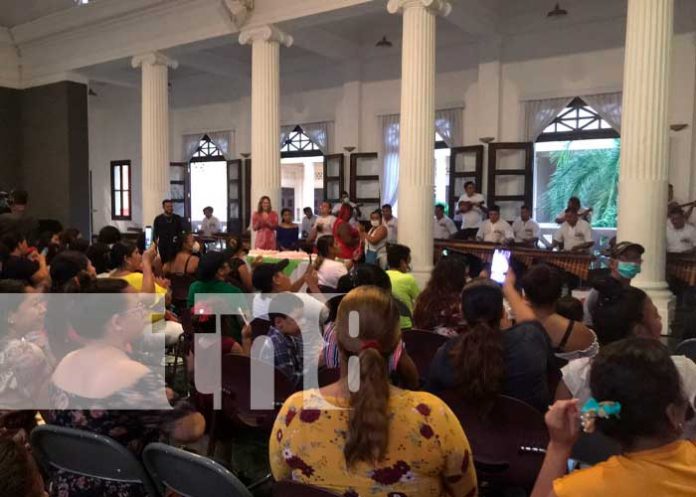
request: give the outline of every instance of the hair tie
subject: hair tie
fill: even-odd
[[[374,349],[378,351],[380,351],[380,345],[378,341],[376,340],[366,340],[361,342],[361,351],[363,351],[369,349]]]
[[[612,417],[620,418],[620,415],[622,407],[619,402],[607,401],[598,402],[595,398],[591,397],[584,405],[581,410],[581,424],[585,433],[593,433],[595,430],[595,422],[597,418],[608,419]]]

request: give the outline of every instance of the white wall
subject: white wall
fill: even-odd
[[[623,48],[598,48],[603,44],[616,45],[623,35],[620,31],[607,34],[600,41],[590,40],[588,46],[597,48],[582,52],[577,47],[580,42],[555,44],[565,33],[551,33],[545,38],[534,35],[522,35],[505,41],[501,49],[500,88],[501,99],[499,141],[519,141],[523,138],[524,100],[616,91],[621,90],[623,77]],[[320,121],[334,121],[333,152],[343,152],[343,146],[357,146],[356,151],[377,152],[381,138],[378,115],[400,112],[399,58],[393,55],[368,62],[360,66],[353,63],[343,70],[339,67],[325,81],[318,71],[282,75],[281,122],[287,124]],[[250,151],[250,100],[247,89],[237,87],[230,81],[221,83],[205,75],[174,82],[171,116],[171,160],[182,160],[182,134],[229,129],[234,130],[232,156]],[[135,173],[139,175],[139,92],[106,87],[90,103],[90,159],[94,176],[95,229],[109,219],[104,208],[109,206],[108,162],[115,159],[132,158]],[[693,146],[696,79],[696,46],[693,34],[675,35],[674,43],[670,123],[684,123],[691,126],[680,133],[671,133],[670,176],[679,199],[696,199],[696,150]],[[479,102],[478,81],[478,54],[474,47],[465,45],[458,47],[446,47],[438,53],[438,68],[447,71],[437,74],[437,109],[464,105],[464,145],[479,144],[479,123],[489,110]],[[573,33],[579,37],[599,36],[593,28],[584,33]],[[135,204],[134,221],[139,223],[139,205]],[[338,82],[338,73],[345,82]]]

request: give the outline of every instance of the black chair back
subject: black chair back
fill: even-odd
[[[258,427],[270,431],[278,411],[284,402],[296,389],[285,375],[273,366],[245,356],[235,355],[227,355],[222,358],[222,380],[221,384],[222,396],[222,413],[228,418],[248,426]],[[253,390],[258,393],[261,389],[264,395],[273,395],[273,409],[257,409],[251,407],[251,386],[252,368],[256,371],[269,371],[268,367],[272,369],[271,375],[273,380],[273,385],[253,385]]]
[[[479,405],[470,405],[461,399],[461,395],[455,389],[441,393],[440,397],[448,404],[460,421],[470,443],[479,480],[492,488],[519,488],[531,491],[542,464],[549,439],[543,415],[531,406],[519,400],[500,395],[487,415],[481,414]]]
[[[150,496],[155,497],[159,495],[144,467],[128,449],[109,437],[88,431],[49,425],[44,425],[34,429],[31,434],[31,443],[34,454],[42,467],[50,474],[52,470],[60,470],[78,475],[101,480],[142,485]]]
[[[165,496],[167,491],[172,491],[184,497],[208,497],[215,496],[238,497],[252,497],[251,493],[235,475],[211,459],[160,443],[154,443],[147,446],[143,453],[143,460],[149,474],[161,494]]]
[[[414,362],[417,368],[421,378],[426,378],[433,358],[438,349],[447,341],[448,337],[443,336],[431,331],[415,329],[402,331],[402,338],[406,346],[406,350]]]
[[[696,362],[696,338],[692,338],[683,341],[677,346],[674,355],[683,355]]]
[[[273,488],[273,497],[336,497],[338,494],[327,491],[320,488],[287,480],[276,482]]]

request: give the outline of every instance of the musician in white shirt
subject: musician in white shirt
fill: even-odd
[[[476,193],[476,187],[475,182],[469,181],[464,184],[465,192],[458,198],[458,203],[464,201],[470,202],[475,212],[478,212],[482,221],[487,212],[487,210],[484,205],[485,201],[484,196],[480,193]]]
[[[553,236],[553,243],[552,248],[558,247],[562,245],[564,251],[583,252],[588,252],[594,245],[591,228],[588,222],[580,218],[576,209],[568,208],[565,214],[565,221]]]
[[[479,212],[475,211],[471,202],[463,200],[458,203],[459,207],[459,211],[455,214],[454,219],[455,223],[460,222],[460,230],[471,229],[478,229],[481,224],[481,216]]]
[[[531,219],[531,210],[528,205],[523,205],[520,210],[520,216],[514,221],[512,226],[515,237],[515,242],[521,244],[533,247],[536,247],[540,234],[540,228],[537,222]]]
[[[567,205],[567,209],[573,209],[577,211],[579,218],[591,224],[591,216],[593,209],[591,208],[582,208],[580,200],[578,197],[571,197],[568,201]],[[557,215],[555,220],[557,224],[563,224],[565,221],[565,212],[567,211],[562,211]]]
[[[435,214],[433,226],[433,235],[434,239],[450,239],[457,231],[456,225],[454,223],[449,217],[444,215],[444,206],[439,204],[435,206]]]
[[[389,204],[384,204],[382,207],[382,213],[383,223],[387,228],[388,232],[387,239],[387,243],[397,243],[398,235],[398,219],[392,215],[392,206]]]
[[[300,237],[303,239],[308,239],[317,219],[316,214],[315,216],[311,207],[305,207],[303,211],[305,216],[302,220]]]
[[[212,206],[208,206],[203,209],[204,218],[201,224],[200,231],[204,236],[211,236],[222,231],[220,221],[213,214],[214,210]]]
[[[682,209],[677,207],[672,209],[670,212],[666,230],[667,242],[667,252],[672,253],[679,253],[692,252],[696,246],[696,228],[692,225],[686,222],[686,218]]]
[[[316,220],[310,234],[309,241],[314,242],[324,236],[333,235],[333,227],[336,221],[336,217],[331,214],[331,205],[326,200],[320,204],[320,214]]]
[[[496,206],[491,206],[488,210],[489,219],[483,222],[479,228],[476,236],[476,240],[493,243],[504,243],[514,240],[514,233],[510,224],[500,218],[500,209]]]

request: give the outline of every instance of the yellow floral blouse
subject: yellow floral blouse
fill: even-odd
[[[406,391],[392,387],[389,403],[390,418],[388,445],[385,459],[375,466],[359,462],[352,471],[347,468],[343,453],[348,425],[348,411],[344,409],[329,410],[316,408],[321,405],[317,389],[296,393],[285,402],[274,424],[269,447],[272,473],[276,480],[288,479],[320,487],[346,497],[438,497],[442,496],[473,497],[477,495],[477,483],[469,443],[457,418],[443,401],[429,393]],[[347,400],[325,397],[326,401],[343,408],[348,407]]]

